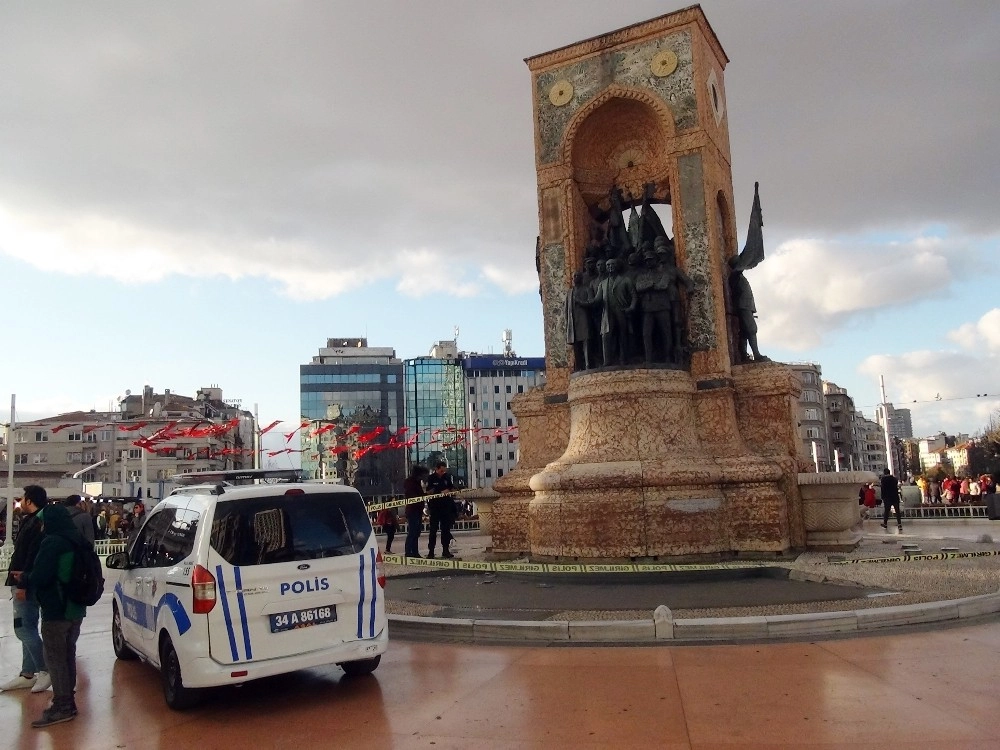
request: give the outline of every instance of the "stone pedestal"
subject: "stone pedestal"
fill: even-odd
[[[728,455],[719,455],[707,446],[702,436],[716,438],[726,430],[711,421],[732,423],[731,415],[698,409],[702,400],[689,373],[674,370],[634,369],[573,375],[569,388],[570,435],[565,453],[530,479],[534,496],[528,507],[530,552],[535,557],[614,558],[645,558],[713,554],[782,552],[790,548],[786,496],[779,486],[784,474],[783,467],[771,459],[737,450],[742,444],[738,434],[730,434]],[[732,411],[732,392],[727,394]]]
[[[490,520],[493,552],[515,554],[527,554],[530,550],[528,527],[528,506],[534,495],[528,484],[532,476],[563,452],[569,435],[568,405],[564,396],[552,398],[545,388],[535,388],[512,399],[511,408],[517,419],[519,436],[519,456],[516,468],[494,483],[494,489],[500,496],[492,505]]]
[[[856,471],[852,472],[798,473],[798,486],[801,494],[806,546],[813,549],[836,551],[848,551],[854,549],[863,537],[859,522],[858,490],[862,485],[876,480],[876,475],[871,472]]]

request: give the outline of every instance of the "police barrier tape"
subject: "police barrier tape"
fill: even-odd
[[[844,565],[863,563],[883,563],[904,562],[939,561],[957,559],[966,559],[988,557],[1000,555],[1000,550],[986,550],[974,552],[947,552],[923,554],[904,554],[900,556],[877,558],[863,558],[831,561],[816,564]]]
[[[487,572],[570,574],[631,573],[687,572],[782,567],[788,567],[790,561],[751,561],[681,564],[639,563],[539,563],[517,562],[464,561],[456,559],[432,559],[407,557],[395,554],[383,554],[384,563],[418,568],[459,570]],[[836,561],[823,561],[814,564],[837,565],[864,563],[880,563],[934,561],[995,556],[1000,555],[1000,549],[967,553],[957,552],[909,555],[881,558],[864,558]]]
[[[538,563],[516,562],[465,561],[454,559],[432,559],[407,557],[395,554],[383,554],[383,561],[388,564],[431,569],[445,569],[487,572],[588,574],[597,573],[651,573],[689,571],[705,571],[725,569],[736,569],[778,567],[786,563],[765,561],[725,562],[706,564],[611,563],[602,564],[585,563]]]
[[[411,503],[419,502],[449,496],[456,497],[474,490],[469,489],[455,490],[446,492],[426,495],[410,498],[399,498],[379,503],[372,504],[367,506],[367,512],[372,513],[391,508],[401,507]]]

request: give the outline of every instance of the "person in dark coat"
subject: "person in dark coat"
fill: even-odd
[[[95,540],[94,524],[91,515],[81,504],[82,499],[79,494],[71,494],[62,503],[69,511],[72,521],[84,540],[93,548]]]
[[[42,692],[50,687],[50,679],[45,662],[42,640],[39,634],[39,604],[33,592],[28,590],[26,576],[33,566],[42,538],[42,526],[41,517],[43,510],[49,503],[45,489],[37,485],[30,485],[24,488],[21,510],[22,517],[16,535],[6,583],[10,587],[13,606],[13,632],[22,645],[22,665],[20,673],[14,678],[0,685],[0,690],[5,691],[30,688],[34,692]]]
[[[411,469],[410,475],[403,481],[404,498],[415,498],[415,500],[406,504],[405,509],[406,522],[407,526],[404,553],[406,557],[420,558],[419,549],[419,538],[422,531],[424,502],[421,498],[424,494],[423,483],[429,473],[426,467],[416,463]]]
[[[880,481],[881,496],[883,504],[884,515],[881,526],[886,529],[891,512],[894,508],[898,528],[901,532],[902,528],[900,501],[900,496],[897,478],[892,475],[889,468],[885,468]]]
[[[74,697],[76,682],[76,646],[86,608],[67,598],[67,587],[72,577],[75,560],[75,549],[85,543],[76,528],[67,509],[61,505],[49,505],[43,515],[43,536],[32,568],[27,575],[28,588],[36,594],[40,606],[42,619],[41,633],[45,657],[52,683],[53,696],[52,703],[31,726],[38,728],[72,720],[78,715]]]

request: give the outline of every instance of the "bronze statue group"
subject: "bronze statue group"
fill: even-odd
[[[616,185],[609,193],[610,210],[594,214],[589,241],[584,254],[582,268],[576,270],[566,297],[566,342],[574,351],[575,371],[635,365],[686,369],[690,364],[691,350],[687,335],[688,297],[699,286],[678,266],[674,244],[652,206],[656,184],[647,183],[640,201],[622,193]],[[752,291],[743,273],[763,260],[760,205],[755,184],[755,199],[745,251],[729,259],[729,292],[737,362],[766,361],[757,346],[756,310]]]

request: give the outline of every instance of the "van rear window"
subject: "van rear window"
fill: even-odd
[[[211,545],[227,562],[235,566],[246,566],[338,556],[358,552],[365,546],[373,530],[361,497],[348,493],[325,493],[243,499],[227,502],[219,501],[212,526]]]

